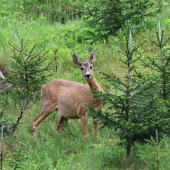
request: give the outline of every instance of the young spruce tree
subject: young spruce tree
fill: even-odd
[[[46,83],[47,81],[47,76],[48,78],[51,74],[51,68],[49,62],[47,62],[47,58],[44,56],[49,52],[43,52],[43,49],[39,50],[38,52],[34,52],[35,46],[32,47],[30,51],[28,50],[27,45],[28,44],[24,45],[23,40],[22,38],[21,45],[18,42],[19,48],[17,48],[10,44],[11,45],[13,49],[13,53],[11,65],[7,78],[3,79],[3,81],[10,84],[11,86],[12,92],[15,93],[15,99],[22,100],[25,104],[22,105],[20,116],[18,116],[18,118],[17,123],[13,124],[13,131],[15,131],[17,124],[18,126],[19,121],[22,117],[23,113],[33,99],[33,94],[40,91],[42,85]]]
[[[102,1],[104,0],[98,0],[93,6],[91,3],[87,3],[85,9],[85,16],[84,18],[86,21],[90,26],[92,28],[96,30],[96,33],[99,39],[105,39],[107,43],[108,41],[108,37],[111,35],[115,35],[117,31],[128,23],[130,24],[137,25],[146,21],[144,20],[149,16],[153,16],[161,10],[162,6],[162,2],[159,2],[159,4],[154,10],[150,10],[152,6],[153,6],[155,2],[151,0],[140,0],[136,1],[132,0],[108,0]]]
[[[48,53],[48,51],[43,53],[43,49],[39,50],[38,52],[34,52],[35,47],[34,45],[30,51],[28,51],[27,47],[27,43],[25,46],[22,38],[21,45],[18,49],[9,43],[12,47],[13,49],[13,53],[11,67],[9,74],[6,80],[6,81],[12,85],[12,87],[11,87],[16,93],[20,99],[24,99],[31,96],[31,95],[37,91],[39,91],[43,83],[46,83],[47,79],[47,77],[51,74],[50,69],[51,69],[48,62],[46,62],[47,58],[43,57]]]
[[[106,127],[114,129],[114,133],[120,138],[120,144],[124,145],[126,149],[128,158],[130,156],[131,148],[135,142],[144,143],[145,139],[149,139],[154,134],[156,129],[161,133],[163,129],[163,125],[166,126],[169,120],[163,117],[163,113],[167,110],[160,106],[162,104],[159,100],[159,95],[155,94],[152,88],[158,81],[150,81],[150,78],[138,78],[141,73],[137,73],[136,68],[134,65],[138,59],[135,59],[134,55],[138,48],[143,45],[146,41],[141,44],[137,47],[131,48],[131,30],[129,38],[126,35],[126,46],[125,48],[119,45],[121,49],[121,53],[124,55],[124,59],[120,59],[124,65],[123,67],[127,70],[125,75],[124,80],[117,77],[102,73],[104,75],[104,79],[109,82],[113,87],[111,88],[118,90],[118,94],[114,94],[110,92],[106,93],[101,93],[95,90],[91,92],[100,100],[104,102],[105,106],[103,110],[96,111],[94,107],[85,106],[88,108],[88,113],[98,118],[101,123],[101,128]]]
[[[159,80],[156,87],[155,91],[160,94],[160,98],[161,98],[166,101],[170,101],[170,61],[170,50],[168,47],[167,43],[170,39],[170,37],[166,38],[166,36],[163,29],[161,32],[160,23],[160,18],[158,18],[158,32],[156,32],[156,37],[152,35],[150,39],[151,41],[155,46],[155,48],[157,55],[153,56],[154,57],[146,56],[145,55],[145,60],[141,59],[142,62],[144,67],[152,69],[155,73],[155,74],[154,78]],[[170,105],[167,102],[166,106]],[[156,51],[159,50],[159,52]]]

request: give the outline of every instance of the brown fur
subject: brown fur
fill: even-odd
[[[88,127],[87,122],[88,118],[87,109],[84,105],[85,104],[91,106],[95,105],[96,110],[100,110],[102,107],[102,103],[95,99],[91,92],[85,92],[85,91],[96,88],[98,91],[102,91],[101,87],[100,86],[94,78],[92,69],[87,71],[88,68],[86,68],[86,71],[91,75],[91,79],[86,79],[86,80],[89,85],[87,85],[76,82],[60,79],[56,79],[52,81],[46,85],[41,88],[42,92],[43,106],[44,106],[41,112],[33,122],[33,130],[35,134],[37,131],[38,125],[50,114],[55,111],[59,111],[58,112],[61,116],[61,118],[58,126],[57,127],[57,131],[60,131],[63,127],[64,129],[64,125],[68,120],[69,119],[81,119],[84,135],[86,138],[88,134]],[[81,67],[85,64],[76,56],[76,63],[74,59],[74,61],[77,66],[78,64],[80,68]],[[97,122],[94,123],[95,129],[96,133],[97,132],[99,127]],[[82,74],[85,79],[86,74],[85,71],[82,71]],[[87,62],[89,63],[88,67],[92,66],[93,62],[91,64],[89,60]]]

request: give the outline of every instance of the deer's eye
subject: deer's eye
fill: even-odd
[[[84,70],[83,66],[81,69],[82,70]]]
[[[90,66],[90,69],[92,69],[92,66]]]

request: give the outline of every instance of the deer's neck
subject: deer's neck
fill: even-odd
[[[103,91],[101,87],[98,83],[94,77],[90,78],[92,79],[86,79],[87,83],[89,84],[90,90],[94,90],[96,88],[97,91]]]

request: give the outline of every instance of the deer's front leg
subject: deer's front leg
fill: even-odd
[[[85,114],[80,117],[82,124],[83,132],[86,139],[88,136],[88,119],[87,114]]]

